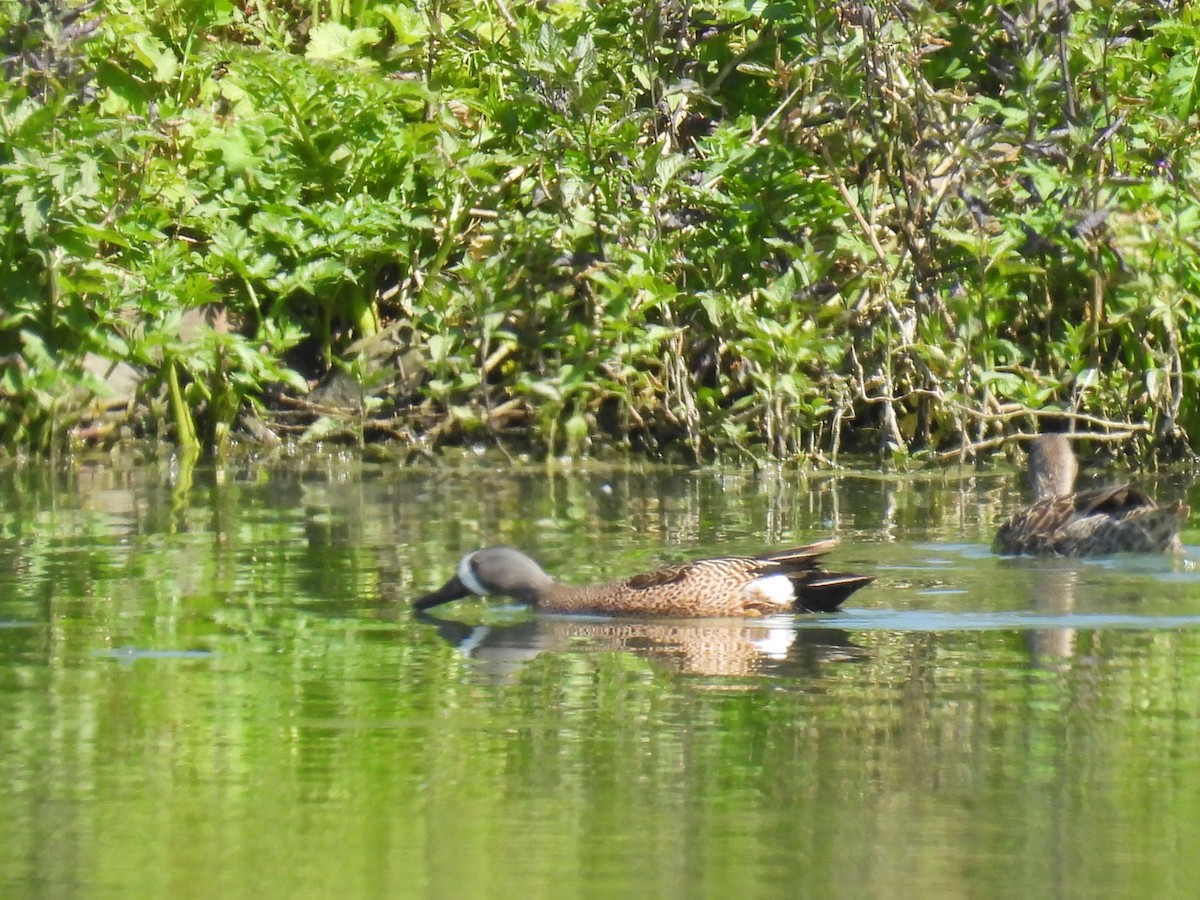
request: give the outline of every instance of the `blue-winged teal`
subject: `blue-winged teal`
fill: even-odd
[[[1078,556],[1099,556],[1122,552],[1183,552],[1177,533],[1189,516],[1189,509],[1181,500],[1162,507],[1142,491],[1127,484],[1076,493],[1073,488],[1078,466],[1068,438],[1062,434],[1044,434],[1034,439],[1029,450],[1029,480],[1035,496],[1035,503],[1011,517],[1000,529],[993,544],[993,551],[1004,554]]]
[[[673,565],[611,583],[576,587],[557,582],[524,553],[509,547],[492,547],[466,554],[458,564],[455,575],[445,586],[413,602],[420,611],[473,594],[508,596],[546,612],[652,616],[741,617],[790,612],[832,612],[851,594],[874,579],[870,576],[825,572],[817,563],[837,542],[829,540],[802,547],[754,557],[716,557]]]

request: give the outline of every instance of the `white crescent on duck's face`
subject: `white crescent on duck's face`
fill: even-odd
[[[490,593],[479,581],[475,575],[472,566],[472,561],[478,550],[462,557],[456,569],[456,575],[464,586],[477,595],[486,596]]]

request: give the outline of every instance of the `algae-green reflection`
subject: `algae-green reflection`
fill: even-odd
[[[398,471],[316,456],[288,464],[196,472],[186,499],[173,492],[169,467],[0,475],[0,895],[94,897],[416,897],[1191,896],[1200,836],[1200,579],[1167,559],[1066,563],[998,559],[987,553],[991,523],[1021,499],[1015,479],[969,476],[905,480],[718,471]],[[469,600],[432,619],[413,616],[404,601],[441,581],[463,550],[499,539],[528,546],[568,580],[591,581],[702,553],[808,540],[831,533],[844,537],[838,564],[880,574],[843,615],[749,622],[646,622],[537,616]]]

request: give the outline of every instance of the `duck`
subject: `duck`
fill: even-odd
[[[421,612],[470,595],[510,597],[541,612],[664,617],[748,617],[797,612],[834,612],[854,592],[875,580],[873,576],[826,572],[818,563],[837,543],[833,539],[756,556],[719,556],[669,565],[621,580],[596,585],[572,586],[553,579],[536,561],[518,549],[507,546],[493,546],[468,553],[458,562],[454,576],[442,587],[413,601],[414,608]]]
[[[1162,553],[1183,553],[1178,534],[1191,512],[1183,500],[1160,506],[1140,488],[1124,484],[1080,492],[1073,491],[1079,467],[1068,436],[1060,432],[1038,435],[1029,447],[1028,478],[1035,497],[1034,502],[1008,519],[998,531],[992,547],[998,554],[1078,557],[1105,556],[1121,552]]]

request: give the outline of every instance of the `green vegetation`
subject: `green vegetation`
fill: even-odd
[[[95,7],[37,0],[0,6],[0,205],[0,438],[6,447],[42,451],[139,432],[219,453],[242,431],[261,439],[399,439],[416,446],[487,439],[557,454],[626,445],[643,452],[823,459],[850,445],[891,456],[982,449],[1044,409],[1070,410],[1139,435],[1141,448],[1177,453],[1200,442],[1198,285],[1200,14],[1191,4],[1124,2],[934,4],[767,2],[340,3],[108,0]]]

